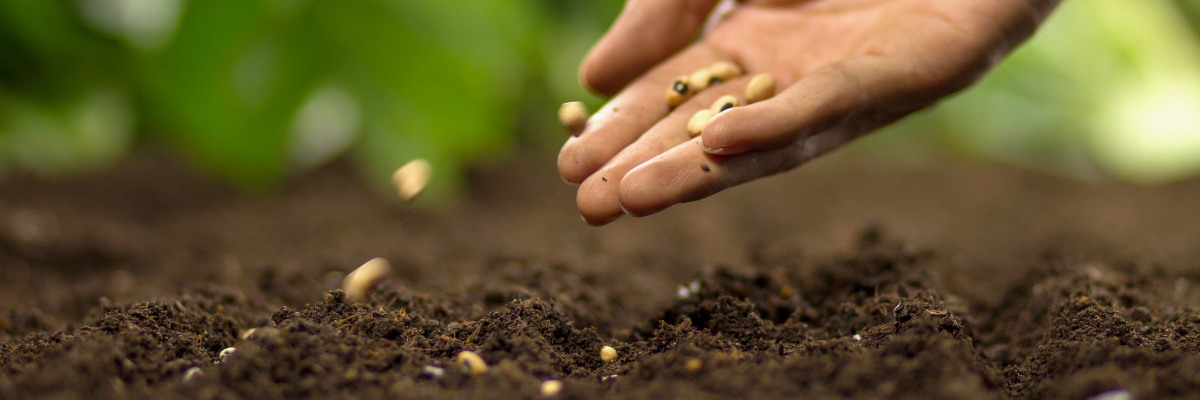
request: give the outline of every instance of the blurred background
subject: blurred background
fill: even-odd
[[[213,176],[250,191],[266,190],[344,155],[384,194],[392,171],[416,157],[431,160],[437,172],[425,201],[433,203],[452,195],[461,186],[466,166],[490,163],[515,154],[555,154],[566,136],[554,117],[559,103],[583,99],[594,111],[604,100],[588,95],[576,81],[577,64],[618,14],[623,1],[505,0],[412,1],[404,0],[0,0],[0,175],[17,170],[51,178],[82,174],[105,168],[142,147],[167,147]],[[941,154],[986,158],[1086,180],[1120,180],[1149,185],[1200,175],[1200,0],[1067,0],[1035,37],[976,86],[845,150],[869,157],[904,162]]]

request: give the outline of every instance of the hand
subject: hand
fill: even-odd
[[[785,0],[740,2],[717,26],[691,44],[717,0],[629,0],[619,19],[585,59],[580,78],[589,89],[605,96],[621,91],[589,120],[585,130],[564,145],[557,163],[564,180],[580,184],[576,200],[583,218],[595,226],[608,223],[626,213],[637,216],[650,215],[677,203],[701,199],[729,187],[794,168],[968,86],[1033,32],[1060,0]],[[723,95],[732,94],[744,103],[744,87],[753,74],[773,73],[782,91],[774,98],[721,113],[707,124],[700,138],[690,138],[685,127],[691,116]],[[668,108],[664,92],[675,78],[721,60],[733,61],[747,71],[745,76],[707,89],[673,110]]]

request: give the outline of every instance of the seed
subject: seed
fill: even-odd
[[[694,138],[695,137],[700,136],[705,126],[716,114],[710,109],[703,109],[694,114],[687,124],[687,129],[690,136]]]
[[[764,73],[756,76],[748,83],[745,93],[745,97],[748,104],[751,104],[771,98],[775,95],[776,86],[776,82],[774,78],[771,74]]]
[[[203,374],[202,370],[198,367],[193,367],[185,371],[182,378],[185,383],[199,376],[202,376]]]
[[[422,192],[430,180],[432,173],[432,167],[430,163],[423,159],[416,159],[406,164],[395,172],[392,177],[392,182],[397,189],[401,200],[407,202],[411,201]]]
[[[712,71],[708,68],[703,68],[694,72],[688,77],[691,84],[691,91],[698,93],[716,84],[721,82],[721,79],[713,75]]]
[[[682,76],[677,78],[667,90],[668,106],[673,107],[677,106],[690,98],[694,92],[690,87],[690,81],[688,76]]]
[[[541,393],[543,397],[552,397],[556,395],[562,390],[563,384],[561,381],[552,379],[544,381],[541,385]]]
[[[241,339],[244,340],[248,339],[257,331],[254,327],[243,332],[240,336]]]
[[[707,68],[711,71],[712,75],[724,81],[730,81],[742,75],[742,70],[736,65],[727,61],[720,61]]]
[[[605,346],[600,349],[600,357],[602,361],[606,362],[610,362],[616,359],[617,355],[616,351],[613,347],[609,346]]]
[[[385,258],[374,258],[353,271],[344,278],[342,282],[342,288],[352,300],[360,301],[364,301],[372,289],[389,275],[390,271],[390,264]]]
[[[558,113],[558,117],[563,127],[566,128],[571,135],[578,136],[583,130],[589,117],[588,111],[585,105],[580,101],[563,103],[560,107]]]
[[[462,367],[464,372],[472,376],[477,376],[487,372],[488,366],[480,356],[473,352],[469,351],[462,351],[457,356],[457,361]]]
[[[721,97],[715,102],[713,104],[710,109],[714,114],[718,114],[725,111],[738,106],[739,104],[737,98],[731,95],[726,95]]]
[[[702,367],[703,363],[700,359],[696,358],[690,358],[685,361],[684,367],[686,371],[691,372],[695,372],[699,371]]]
[[[422,370],[423,375],[428,376],[435,379],[440,379],[444,374],[444,369],[440,367],[431,365],[425,365]]]
[[[224,349],[219,353],[219,359],[218,363],[223,362],[225,361],[227,357],[228,357],[236,352],[236,348],[232,347]]]

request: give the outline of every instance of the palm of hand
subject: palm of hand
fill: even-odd
[[[715,0],[632,1],[608,35],[593,50],[581,71],[585,83],[599,93],[621,92],[589,121],[586,131],[569,140],[559,155],[559,169],[565,180],[581,184],[576,200],[581,213],[590,224],[608,223],[623,214],[648,215],[678,203],[699,199],[734,185],[793,168],[967,86],[1029,34],[1057,2],[1053,0],[827,0],[761,1],[740,5],[697,42],[675,53],[689,41]],[[727,93],[741,98],[748,76],[709,88],[673,110],[667,108],[663,93],[671,80],[719,60],[732,60],[752,75],[766,71],[776,77],[783,91],[773,99],[727,111],[707,124],[701,137],[692,140],[683,129],[691,115]],[[662,15],[680,15],[664,23]]]

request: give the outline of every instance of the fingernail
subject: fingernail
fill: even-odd
[[[584,216],[580,215],[581,220],[590,226],[594,227],[598,227],[606,225],[620,218],[620,216],[616,216],[612,218],[596,223],[594,223],[586,219]]]
[[[620,204],[620,208],[624,214],[634,217],[641,217],[641,215],[636,214],[632,212],[628,209],[622,204]]]

